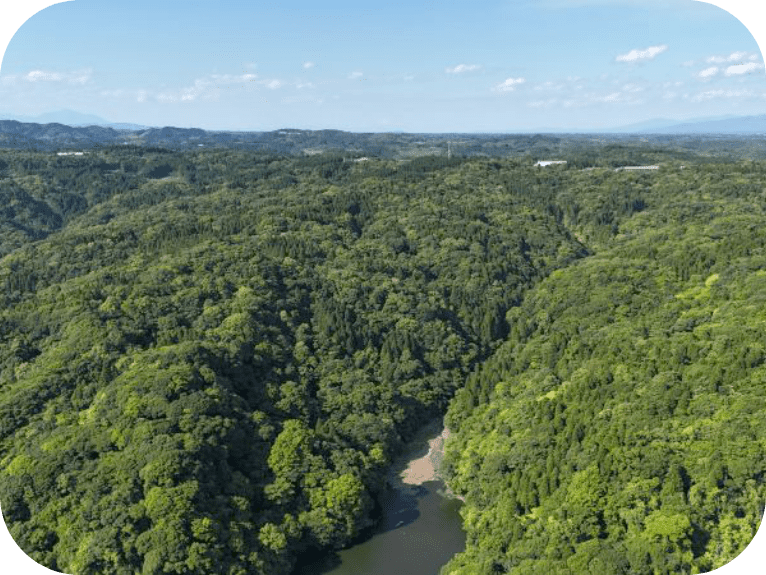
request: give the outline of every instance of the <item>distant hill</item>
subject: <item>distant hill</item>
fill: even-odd
[[[517,157],[528,156],[534,160],[556,160],[564,153],[573,162],[577,156],[588,166],[599,165],[598,154],[594,151],[580,157],[580,153],[608,143],[626,148],[648,144],[682,153],[703,153],[709,157],[766,157],[766,143],[755,134],[766,133],[766,115],[687,125],[684,130],[672,126],[644,131],[559,134],[532,133],[490,134],[355,133],[338,130],[303,130],[288,128],[266,132],[209,131],[197,128],[181,128],[175,127],[149,128],[132,125],[134,129],[111,125],[72,126],[56,122],[43,124],[0,119],[0,148],[27,149],[48,152],[128,145],[176,150],[193,149],[238,149],[297,156],[325,153],[341,154],[346,160],[364,156],[408,161],[423,157],[451,156],[456,160],[461,157]],[[643,158],[650,163],[656,163],[659,158]],[[640,159],[631,155],[630,166]]]
[[[58,123],[39,124],[33,123],[24,123],[13,120],[0,120],[0,146],[8,148],[28,148],[42,150],[52,150],[62,147],[70,147],[74,146],[89,147],[96,145],[105,145],[113,143],[121,134],[112,128],[99,126],[79,127],[74,127]]]
[[[75,127],[99,126],[110,127],[119,130],[140,130],[149,128],[148,126],[131,123],[125,123],[113,122],[96,115],[83,113],[68,109],[64,109],[35,116],[29,116],[6,114],[0,114],[0,120],[13,120],[24,123],[48,124],[55,123]]]

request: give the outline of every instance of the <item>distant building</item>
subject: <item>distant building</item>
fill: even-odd
[[[655,170],[659,169],[659,165],[654,165],[652,166],[629,166],[619,167],[615,169],[615,171],[628,170]]]
[[[566,161],[539,161],[534,165],[537,166],[546,166],[554,164],[565,164],[568,162]]]
[[[80,156],[86,153],[87,152],[58,152],[57,155],[61,156],[65,156],[72,155]]]

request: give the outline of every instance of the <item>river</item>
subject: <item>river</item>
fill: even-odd
[[[388,478],[390,487],[379,500],[382,513],[382,519],[369,538],[341,551],[329,553],[318,559],[306,559],[300,563],[292,575],[438,575],[441,568],[456,554],[465,549],[466,537],[462,529],[462,519],[459,513],[462,502],[453,497],[439,475],[439,467],[443,454],[444,442],[450,435],[439,418],[424,426],[393,463]]]

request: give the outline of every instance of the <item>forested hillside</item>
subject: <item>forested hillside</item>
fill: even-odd
[[[341,157],[290,159],[231,152],[183,154],[118,149],[87,160],[87,171],[66,170],[37,153],[6,158],[6,185],[15,190],[7,223],[11,232],[23,226],[28,235],[7,233],[6,255],[0,262],[0,283],[4,286],[0,316],[0,497],[6,522],[20,546],[41,564],[70,573],[289,573],[298,553],[311,547],[341,546],[373,520],[374,496],[382,487],[389,458],[425,418],[441,413],[472,367],[508,332],[504,316],[533,281],[587,253],[550,211],[551,185],[559,176],[509,162],[419,160],[402,169],[392,162],[344,163]],[[65,188],[73,197],[69,210],[57,203]]]
[[[308,549],[340,548],[376,519],[375,503],[392,456],[425,420],[444,412],[456,438],[448,444],[447,469],[453,489],[464,495],[469,547],[444,573],[689,573],[728,561],[751,540],[764,502],[763,320],[765,164],[749,161],[711,163],[681,149],[605,147],[601,156],[573,151],[568,166],[535,167],[531,156],[513,159],[423,157],[404,162],[381,158],[355,162],[337,153],[298,157],[229,150],[174,151],[117,145],[77,157],[26,151],[0,151],[0,442],[0,502],[11,533],[27,554],[48,567],[73,574],[290,574],[297,557]],[[665,162],[661,170],[641,173],[580,167],[624,165],[636,161]]]
[[[457,437],[447,448],[446,460],[452,488],[468,498],[464,514],[470,546],[445,569],[452,574],[506,573],[624,574],[702,573],[728,563],[753,539],[766,504],[766,411],[764,330],[766,326],[766,233],[764,229],[764,165],[745,162],[726,166],[697,166],[680,174],[636,179],[644,208],[640,213],[611,219],[612,234],[590,243],[596,254],[552,273],[506,316],[511,333],[494,355],[473,373],[450,407],[447,422]],[[603,189],[632,185],[610,174],[600,186],[573,186],[556,198],[559,204],[598,202]],[[569,210],[563,220],[569,229],[588,235],[589,224]]]

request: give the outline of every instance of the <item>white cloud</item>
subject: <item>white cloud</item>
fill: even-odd
[[[308,88],[313,88],[315,87],[313,83],[311,82],[298,82],[294,85],[299,89]]]
[[[696,61],[694,60],[689,60],[682,63],[681,66],[688,67],[695,65]]]
[[[245,74],[238,75],[222,74],[224,75],[214,74],[206,78],[202,78],[195,80],[195,84],[204,84],[208,85],[212,83],[221,84],[236,84],[250,81],[254,81],[258,78],[257,74],[251,73],[243,73]]]
[[[241,75],[217,74],[195,79],[193,85],[186,87],[174,92],[169,92],[165,91],[154,96],[156,100],[163,103],[188,102],[193,102],[199,100],[217,100],[220,94],[220,85],[240,84],[247,81],[253,81],[258,77],[254,74],[246,73]],[[149,92],[143,90],[143,96],[140,95],[138,101],[144,101]],[[144,100],[140,99],[142,96]]]
[[[63,80],[63,75],[59,73],[47,72],[40,70],[33,70],[24,75],[24,79],[30,82],[47,81],[51,82],[55,82]]]
[[[727,56],[711,56],[706,60],[709,62],[713,62],[717,64],[720,64],[724,62],[736,62],[737,60],[741,60],[747,56],[747,52],[733,52]]]
[[[86,84],[90,79],[93,71],[89,69],[84,69],[71,72],[53,72],[41,70],[33,70],[23,75],[22,79],[26,81],[34,83],[41,82],[66,82],[72,84]]]
[[[307,61],[303,63],[303,68],[305,69],[309,69],[315,66],[315,63],[311,61]]]
[[[355,79],[360,78],[363,76],[363,72],[359,71],[355,71],[351,73],[350,73],[348,77],[350,79]]]
[[[757,54],[750,54],[749,52],[741,51],[733,52],[727,56],[716,55],[708,57],[706,60],[709,63],[722,63],[740,61],[744,60],[746,58],[753,60],[757,59]]]
[[[656,45],[643,50],[634,49],[625,54],[619,55],[616,57],[616,61],[621,62],[635,62],[654,59],[658,55],[668,49],[667,45]]]
[[[749,62],[749,63],[730,66],[726,69],[725,74],[726,76],[739,75],[762,69],[763,65],[756,62]]]
[[[480,69],[482,65],[472,64],[460,64],[453,67],[444,68],[446,73],[455,74],[460,74],[475,71]]]
[[[622,87],[623,91],[630,92],[639,92],[644,90],[644,88],[635,84],[627,84]]]
[[[213,74],[195,79],[192,85],[176,90],[167,90],[157,93],[147,90],[141,90],[137,92],[136,98],[138,102],[145,102],[149,96],[160,103],[169,103],[203,101],[218,100],[223,88],[243,88],[247,86],[257,87],[259,86],[274,90],[286,85],[285,81],[278,79],[260,79],[258,75],[250,72],[239,74]],[[289,84],[299,89],[316,87],[312,82],[304,82],[300,80]],[[117,96],[114,92],[102,92],[102,95],[108,95]]]
[[[703,79],[707,79],[715,75],[719,72],[719,68],[716,66],[712,66],[701,71],[697,73],[697,76]]]
[[[497,85],[495,88],[496,91],[505,92],[514,91],[517,85],[525,83],[526,80],[523,78],[508,78],[503,82]]]
[[[749,90],[727,90],[720,89],[716,90],[711,90],[700,93],[690,98],[692,101],[697,102],[704,101],[716,98],[733,98],[745,96],[751,96],[753,93]]]

